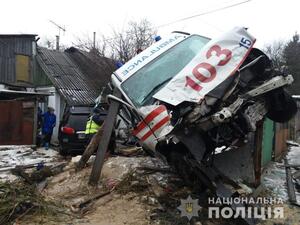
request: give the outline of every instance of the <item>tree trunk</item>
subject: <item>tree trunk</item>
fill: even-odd
[[[86,148],[80,160],[76,165],[76,171],[78,171],[82,170],[89,159],[94,152],[96,151],[103,133],[103,124],[100,129],[98,131],[92,138],[90,142]]]

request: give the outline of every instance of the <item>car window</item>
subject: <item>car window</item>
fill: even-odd
[[[89,117],[89,114],[70,114],[69,118],[68,119],[68,123],[67,121],[68,126],[72,127],[73,128],[77,131],[83,131],[85,130],[87,121]]]

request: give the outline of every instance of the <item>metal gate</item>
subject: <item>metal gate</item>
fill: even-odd
[[[0,101],[0,145],[14,145],[29,144],[33,144],[34,107],[34,102],[28,102],[13,100],[10,101]]]
[[[274,139],[274,122],[271,120],[267,118],[266,118],[263,125],[263,131],[262,150],[262,166],[264,166],[269,162],[272,160],[273,147]]]

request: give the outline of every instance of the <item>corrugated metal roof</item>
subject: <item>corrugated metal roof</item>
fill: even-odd
[[[97,51],[93,51],[93,50],[89,52],[79,50],[79,49],[73,47],[66,50],[68,54],[72,59],[79,67],[82,72],[87,76],[91,86],[100,91],[101,91],[102,87],[106,85],[110,80],[111,75],[116,69],[114,61],[108,58],[99,55]]]
[[[97,98],[100,93],[102,88],[94,85],[95,80],[91,80],[89,76],[81,71],[77,64],[70,57],[69,53],[65,52],[61,52],[38,47],[38,51],[37,60],[41,67],[49,78],[53,84],[64,98],[69,105],[86,105],[93,104],[95,99]]]

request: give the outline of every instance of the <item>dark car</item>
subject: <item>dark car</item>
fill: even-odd
[[[62,121],[60,122],[59,133],[58,137],[60,144],[60,155],[77,154],[82,154],[85,148],[89,141],[87,135],[85,135],[86,124],[93,111],[93,107],[78,106],[67,107],[64,113]],[[107,114],[104,111],[103,114]]]

